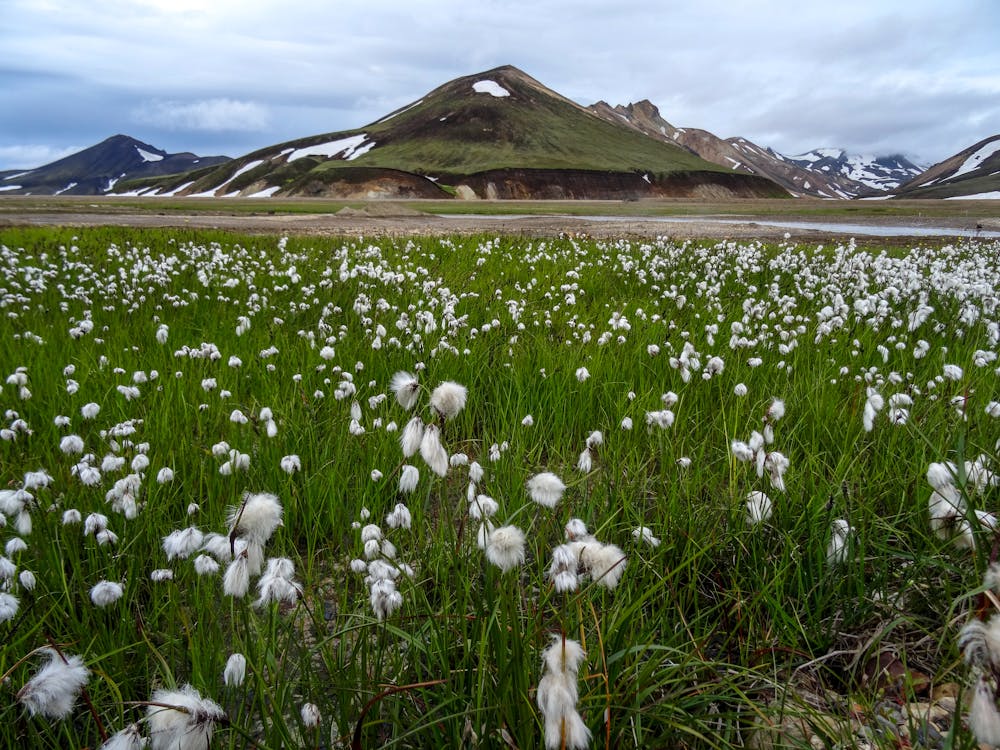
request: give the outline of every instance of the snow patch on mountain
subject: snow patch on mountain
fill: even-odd
[[[969,156],[956,172],[951,175],[949,179],[974,171],[980,167],[985,160],[1000,150],[1000,138],[985,145]]]
[[[157,162],[163,160],[164,156],[159,154],[153,153],[136,146],[136,150],[144,162]]]
[[[362,134],[297,149],[290,154],[287,160],[289,162],[308,156],[324,156],[330,158],[341,155],[346,159],[351,159],[355,152],[367,140],[367,134]],[[375,143],[371,143],[366,150],[370,149]]]
[[[482,80],[474,83],[473,86],[474,91],[478,93],[486,93],[498,98],[510,96],[510,92],[492,80]]]

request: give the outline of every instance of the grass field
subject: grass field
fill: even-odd
[[[424,200],[402,201],[376,201],[379,206],[396,206],[433,214],[513,214],[524,215],[705,216],[748,216],[840,220],[925,219],[989,220],[997,217],[996,201],[973,200],[934,201],[920,200],[864,201],[837,201],[802,199],[774,199],[715,202],[678,199],[674,200],[612,201],[442,201]],[[200,213],[243,214],[265,213],[286,214],[334,214],[347,206],[360,209],[365,203],[324,199],[240,198],[152,198],[45,196],[2,196],[0,200],[0,217],[54,212],[65,213]]]
[[[218,232],[0,229],[0,516],[5,547],[0,568],[0,741],[4,747],[97,747],[117,731],[119,744],[151,735],[153,748],[218,747],[757,747],[859,744],[858,720],[876,747],[899,747],[900,736],[878,728],[884,706],[922,700],[934,686],[972,684],[955,643],[959,627],[982,611],[982,582],[994,547],[1000,402],[1000,242],[884,250],[726,242],[548,241],[488,237],[370,241],[237,236]],[[975,746],[957,710],[941,739],[953,748]],[[934,505],[930,480],[954,495]],[[70,669],[46,684],[41,669]]]

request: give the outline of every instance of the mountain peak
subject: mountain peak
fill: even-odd
[[[195,168],[220,164],[229,158],[220,156],[200,157],[190,153],[172,154],[127,135],[119,133],[85,149],[19,175],[15,185],[4,185],[4,193],[10,195],[100,195],[109,192],[119,180],[182,173]]]

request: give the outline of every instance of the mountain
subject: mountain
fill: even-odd
[[[133,181],[118,188],[141,194],[271,196],[324,196],[355,199],[385,197],[550,198],[633,199],[649,196],[762,197],[787,195],[769,179],[720,167],[672,143],[651,139],[624,124],[608,122],[513,67],[505,66],[450,81],[411,103],[362,128],[302,138],[261,149],[215,168],[172,179]]]
[[[0,173],[0,193],[18,195],[98,195],[110,192],[119,180],[180,173],[202,166],[211,166],[225,162],[229,158],[222,156],[200,157],[190,153],[171,154],[125,135],[118,134],[81,151],[35,169]]]
[[[855,197],[889,192],[920,175],[925,169],[899,154],[883,156],[852,155],[841,149],[821,148],[796,156],[782,156],[785,161],[816,174],[822,174],[843,178],[863,187],[855,192]]]
[[[706,130],[676,127],[663,118],[656,106],[647,100],[632,104],[613,106],[601,101],[589,108],[608,121],[624,123],[651,137],[675,143],[707,160],[733,170],[767,177],[794,195],[827,198],[851,198],[870,195],[892,189],[919,174],[922,169],[901,156],[881,157],[852,156],[839,149],[821,149],[794,157],[787,157],[740,137],[723,139]]]
[[[1000,198],[1000,133],[981,141],[951,157],[933,166],[895,191],[895,196],[903,198],[946,198],[983,197]]]

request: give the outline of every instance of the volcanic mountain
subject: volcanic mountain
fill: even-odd
[[[767,177],[794,195],[827,198],[851,198],[879,194],[896,187],[921,173],[922,169],[901,156],[882,157],[850,155],[839,149],[818,149],[799,156],[788,157],[740,137],[723,139],[706,130],[676,127],[662,117],[657,107],[646,99],[635,104],[612,106],[602,101],[589,108],[607,121],[627,124],[650,137],[677,144],[704,159],[736,171]]]
[[[590,199],[632,199],[657,196],[710,197],[718,198],[787,196],[786,192],[769,179],[714,164],[673,143],[652,139],[625,124],[610,122],[552,90],[514,67],[504,66],[449,82],[364,128],[307,137],[264,148],[217,167],[166,180],[132,182],[125,188],[135,193],[227,196],[323,196],[356,199],[388,197]]]
[[[981,141],[932,167],[911,181],[901,186],[895,193],[896,197],[907,198],[950,198],[977,197],[1000,198],[1000,133]]]
[[[83,150],[35,169],[0,172],[0,195],[100,195],[110,192],[120,180],[182,173],[199,167],[212,166],[229,161],[227,156],[200,157],[192,153],[171,154],[128,136],[119,134]]]

